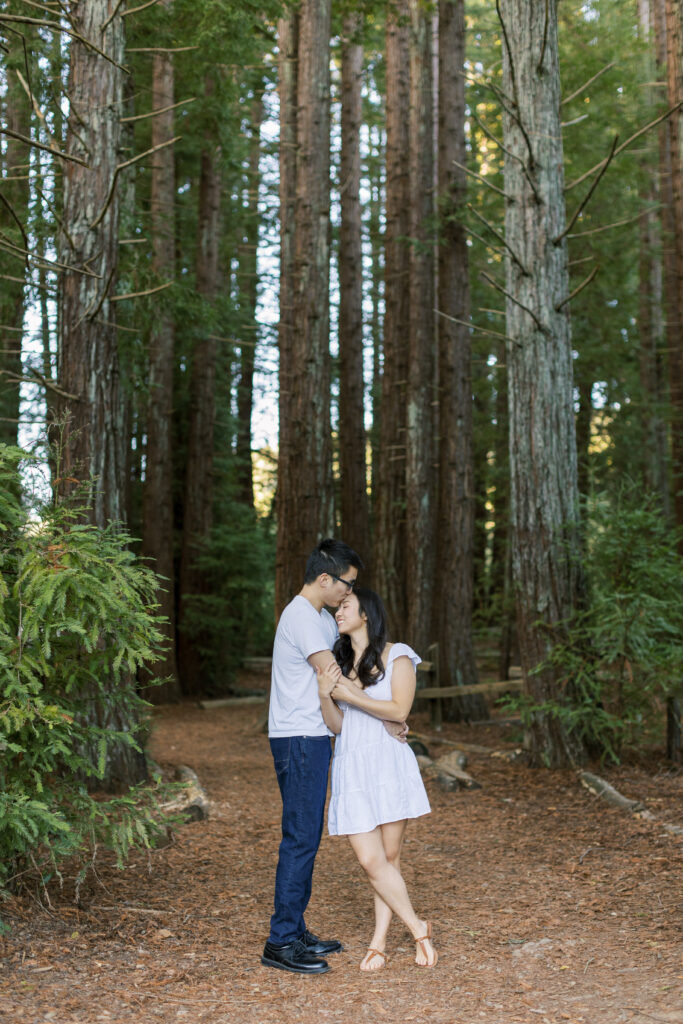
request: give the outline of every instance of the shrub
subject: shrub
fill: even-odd
[[[140,666],[155,659],[161,640],[154,604],[155,574],[135,560],[128,548],[129,539],[122,531],[98,529],[84,521],[84,511],[60,504],[24,506],[16,495],[20,463],[30,457],[19,450],[0,445],[0,888],[10,886],[24,870],[39,868],[44,879],[67,855],[91,855],[99,844],[114,850],[120,865],[132,846],[149,846],[163,826],[156,811],[155,785],[144,784],[116,797],[95,799],[88,790],[104,777],[108,759],[116,748],[132,748],[140,753],[148,705],[137,695],[135,679]]]
[[[585,567],[589,595],[584,609],[577,612],[566,631],[566,638],[554,645],[549,659],[568,701],[545,706],[564,720],[568,728],[583,738],[588,748],[618,761],[623,744],[642,742],[653,725],[661,726],[661,712],[667,697],[681,692],[683,666],[683,561],[676,551],[676,539],[653,498],[643,497],[633,485],[625,485],[615,497],[600,496],[592,501],[587,519]],[[525,719],[539,709],[524,698],[516,703]]]

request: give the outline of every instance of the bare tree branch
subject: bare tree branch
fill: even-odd
[[[174,281],[170,281],[163,284],[146,290],[119,295],[109,296],[109,302],[116,302],[148,295],[153,294],[166,289],[174,284]]]
[[[106,29],[109,25],[114,19],[118,13],[121,7],[125,0],[118,0],[114,7],[113,11],[103,24],[100,30],[102,37]]]
[[[119,173],[127,167],[141,160],[147,156],[178,141],[183,136],[177,136],[149,149],[138,155],[118,165],[115,169],[107,198],[100,212],[94,221],[91,223],[90,228],[93,229],[99,224],[111,202],[113,197]]]
[[[579,95],[595,81],[610,69],[614,67],[616,62],[612,61],[600,70],[581,86],[566,98],[562,100],[560,106],[570,102]]]
[[[634,216],[606,225],[598,227],[581,232],[570,234],[568,238],[579,238],[599,233],[632,223],[640,218],[644,213],[655,212],[660,209],[660,204],[656,204],[650,207],[645,208]]]
[[[44,145],[8,128],[0,126],[0,134],[6,135],[24,143],[29,146],[48,152],[52,153],[62,159],[75,162],[85,167],[89,167],[86,161],[72,155],[64,153],[53,147]]]
[[[556,312],[559,312],[563,306],[572,301],[594,278],[598,272],[599,267],[595,266],[592,270],[588,277],[579,285],[561,302],[555,306]]]
[[[66,28],[63,24],[43,19],[30,18],[22,15],[11,15],[0,12],[0,23],[5,22],[9,22],[40,26],[55,30],[56,31],[65,33],[76,39],[95,52],[109,62],[127,74],[129,74],[129,70],[125,67],[119,64],[93,43],[71,28]]]
[[[169,53],[184,52],[199,49],[198,45],[191,45],[193,46],[175,47],[131,47],[127,49],[127,52],[132,53]]]
[[[127,17],[145,9],[159,2],[159,0],[146,0],[148,1],[134,8],[129,9],[123,12],[121,16],[123,18]]]
[[[43,266],[45,269],[52,270],[56,268],[73,272],[96,278],[101,279],[101,275],[87,269],[67,264],[63,264],[57,261],[51,261],[44,257],[37,256],[29,251],[17,246],[5,237],[4,232],[0,232],[0,247],[4,247],[5,250],[18,256],[28,256],[28,258],[34,260],[38,266]]]
[[[8,209],[13,219],[16,223],[18,227],[27,250],[29,247],[28,239],[23,226],[10,201],[0,191],[0,199]]]
[[[477,218],[477,219],[487,227],[509,253],[514,261],[525,276],[529,276],[529,272],[522,263],[503,235],[498,232],[472,205],[468,203],[468,208]]]
[[[513,86],[514,95],[513,99],[515,111],[508,109],[508,113],[515,119],[525,140],[529,156],[531,169],[535,166],[535,159],[530,139],[524,126],[519,116],[519,102],[515,66],[507,31],[500,7],[499,0],[496,0],[496,8],[501,26],[504,41],[510,64],[511,75]]]
[[[584,198],[577,208],[571,219],[566,226],[562,233],[553,240],[553,244],[557,245],[568,235],[581,213],[588,203],[596,189],[601,179],[606,172],[615,154],[618,140],[618,136],[614,137],[610,153],[604,162],[604,165]]]
[[[547,43],[549,16],[549,0],[545,0],[545,5],[544,28],[541,52],[537,66],[537,73],[540,74],[542,73],[543,64]]]
[[[663,114],[647,124],[636,132],[617,148],[613,155],[616,156],[620,153],[639,137],[669,117],[683,106],[683,99]],[[577,179],[565,186],[565,193],[581,183],[604,166],[605,160],[602,160],[592,168],[586,172]]]
[[[504,295],[511,301],[531,316],[539,329],[542,333],[547,334],[547,331],[534,312],[534,311],[522,303],[513,295],[486,273],[483,270],[480,275],[493,287]]]
[[[175,103],[174,104],[145,113],[137,115],[125,117],[119,119],[121,123],[129,123],[156,116],[174,109],[183,105],[195,102],[196,97],[192,97]]]
[[[529,185],[532,190],[537,201],[541,201],[534,182],[524,161],[505,146],[503,142],[496,137],[475,114],[473,118],[485,134],[512,160],[516,161],[520,166]]]
[[[486,185],[498,194],[507,199],[511,198],[506,193],[491,182],[487,180],[487,178],[473,171],[464,165],[453,159],[452,163],[460,169],[464,171],[469,175],[482,183]]]
[[[459,319],[443,312],[435,308],[434,311],[436,315],[455,323],[467,327],[476,333],[487,335],[503,340],[508,340],[513,341],[513,339],[504,334],[486,329],[476,324]]]

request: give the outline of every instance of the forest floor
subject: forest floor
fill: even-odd
[[[535,770],[484,752],[468,754],[468,769],[482,788],[448,793],[426,780],[433,813],[409,825],[402,867],[417,911],[432,922],[440,960],[433,971],[415,966],[413,945],[400,922],[392,923],[386,969],[364,974],[357,969],[371,934],[372,897],[346,839],[323,835],[307,922],[315,934],[342,939],[345,951],[330,958],[331,972],[308,979],[259,965],[268,927],[279,836],[280,803],[266,736],[258,729],[262,704],[206,710],[187,703],[156,710],[151,753],[165,769],[183,763],[195,769],[211,801],[209,820],[179,827],[173,843],[150,854],[135,854],[122,872],[104,854],[74,903],[73,879],[50,884],[50,908],[27,894],[0,906],[8,930],[0,940],[0,1019],[15,1024],[67,1024],[181,1022],[189,1024],[361,1024],[365,1020],[425,1024],[601,1024],[683,1022],[683,838],[664,830],[665,823],[683,826],[683,775],[655,755],[598,772],[627,797],[640,799],[656,818],[648,820],[610,806],[581,787],[575,772]],[[465,741],[498,750],[515,748],[511,727],[445,724],[440,739]],[[416,732],[430,734],[427,716],[413,715],[410,723]],[[431,756],[453,749],[431,741]]]

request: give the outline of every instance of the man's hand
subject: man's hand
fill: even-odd
[[[407,737],[409,730],[408,722],[397,722],[386,720],[382,720],[382,723],[389,734],[400,742],[405,743],[407,742]]]

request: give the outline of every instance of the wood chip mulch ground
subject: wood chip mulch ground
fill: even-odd
[[[434,971],[413,964],[414,947],[400,921],[392,924],[387,968],[366,975],[357,970],[371,933],[371,892],[345,839],[323,836],[307,923],[318,935],[341,938],[345,952],[330,958],[331,972],[310,979],[262,967],[259,959],[268,928],[279,833],[280,804],[266,736],[257,728],[264,709],[257,704],[206,711],[187,703],[156,710],[152,752],[161,766],[190,765],[212,800],[210,819],[180,827],[172,844],[149,855],[136,854],[123,872],[102,856],[75,904],[72,880],[49,884],[50,907],[27,894],[0,905],[0,916],[9,928],[0,941],[0,1019],[17,1024],[168,1021],[195,1024],[261,1024],[380,1021],[425,1024],[601,1024],[683,1022],[683,839],[663,826],[683,824],[683,774],[656,756],[609,770],[593,767],[626,796],[640,800],[655,817],[648,820],[610,806],[580,786],[575,772],[531,771],[521,763],[469,751],[467,770],[482,786],[449,794],[427,779],[432,814],[409,825],[402,865],[418,913],[432,921],[440,962]],[[502,750],[515,747],[510,728],[445,724],[440,737]],[[412,716],[415,731],[429,735],[427,716]],[[428,752],[435,757],[454,748],[431,741]]]

